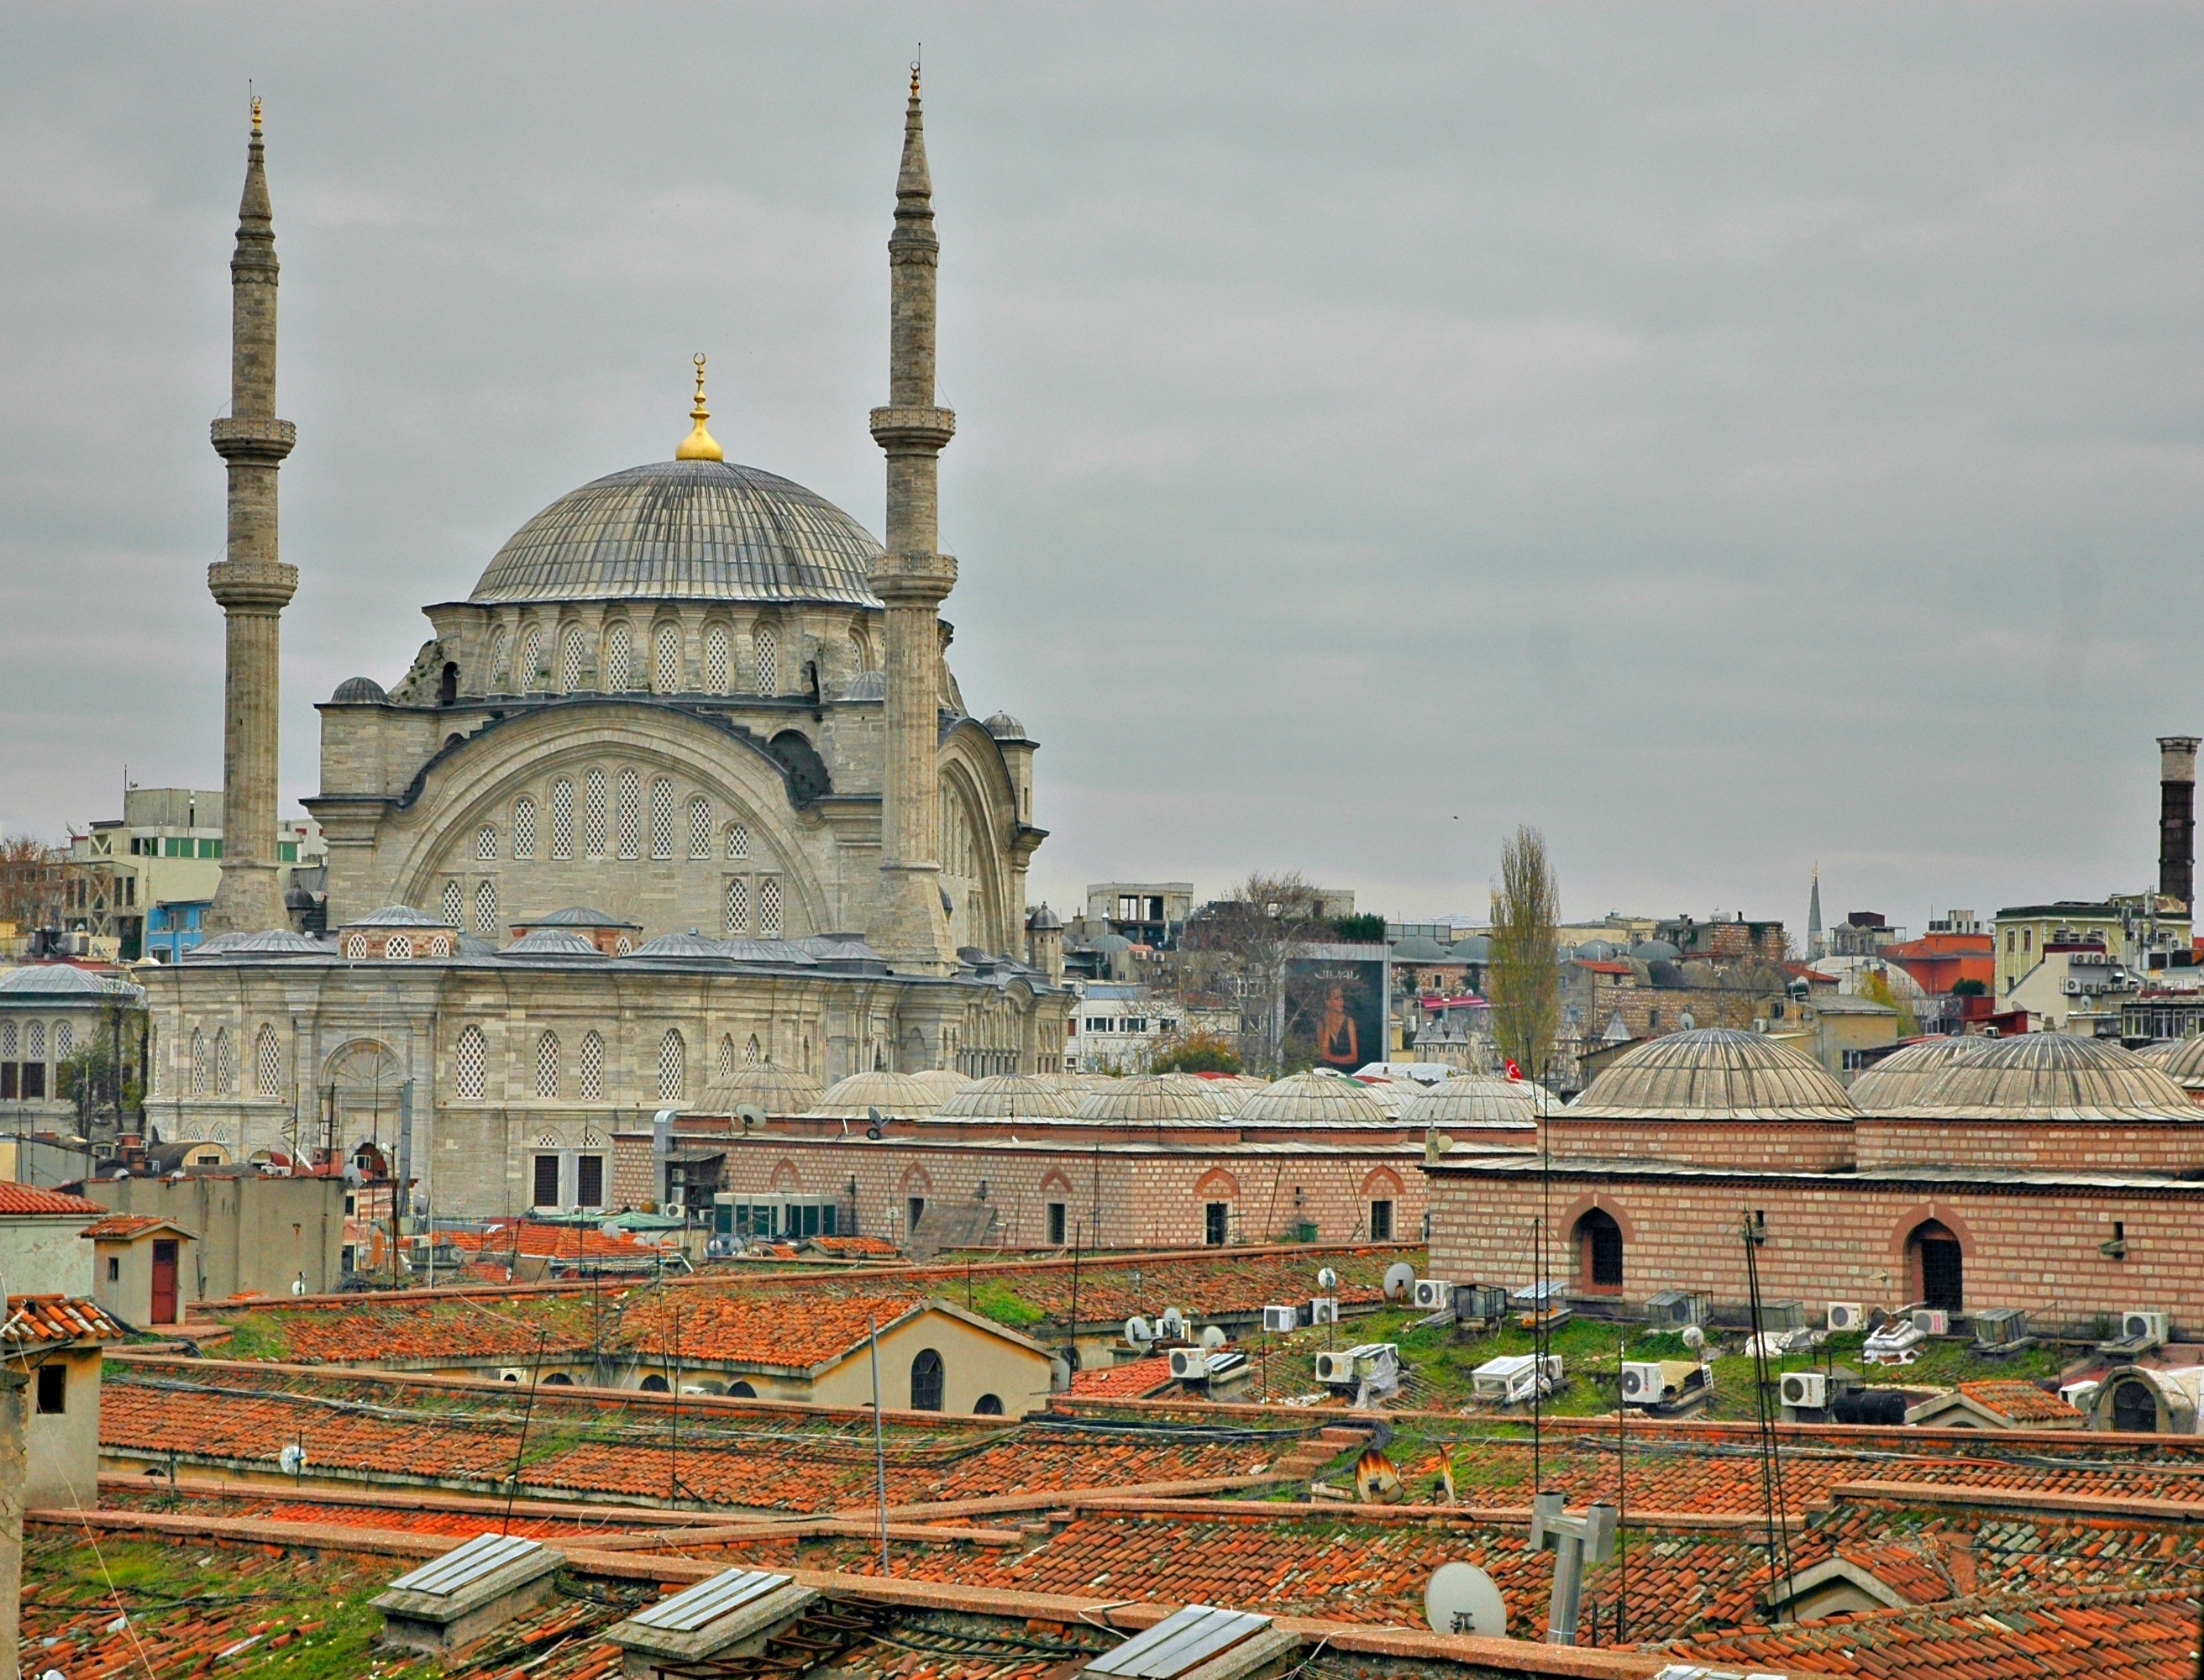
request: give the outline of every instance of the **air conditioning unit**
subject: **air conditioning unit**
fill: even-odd
[[[1666,1397],[1666,1377],[1662,1364],[1658,1362],[1625,1362],[1621,1367],[1621,1393],[1624,1402],[1643,1405],[1658,1404]]]
[[[1764,1330],[1783,1332],[1800,1330],[1806,1327],[1807,1316],[1804,1303],[1795,1299],[1786,1299],[1763,1303],[1761,1327]]]
[[[1311,1300],[1309,1323],[1312,1325],[1336,1324],[1339,1321],[1338,1302],[1336,1297],[1318,1297]]]
[[[2083,981],[2077,977],[2068,977],[2063,983],[2063,992],[2068,995],[2082,995],[2085,989]]]
[[[1832,1333],[1853,1333],[1864,1330],[1867,1321],[1866,1310],[1863,1303],[1855,1302],[1830,1302],[1826,1306],[1826,1328]]]
[[[1318,1352],[1316,1362],[1316,1378],[1319,1383],[1331,1386],[1352,1386],[1373,1374],[1388,1356],[1397,1363],[1398,1351],[1396,1344],[1371,1342],[1343,1350]]]
[[[501,1382],[518,1384],[527,1381],[529,1374],[527,1368],[499,1368],[496,1379]]]
[[[1170,1376],[1176,1380],[1206,1380],[1211,1374],[1210,1355],[1207,1351],[1195,1348],[1177,1348],[1170,1351],[1169,1355]]]
[[[1785,1374],[1780,1380],[1780,1404],[1797,1409],[1825,1409],[1829,1402],[1829,1377],[1823,1372],[1802,1371]]]
[[[1355,1381],[1354,1356],[1352,1351],[1325,1351],[1317,1353],[1315,1362],[1315,1379],[1320,1384],[1333,1386],[1353,1385]]]
[[[1427,1279],[1416,1280],[1413,1285],[1413,1303],[1416,1309],[1426,1311],[1449,1310],[1453,1307],[1454,1285],[1445,1281]]]
[[[1911,1316],[1915,1326],[1926,1336],[1941,1336],[1949,1334],[1951,1315],[1948,1310],[1922,1308],[1912,1309]]]
[[[1562,1374],[1561,1356],[1550,1354],[1544,1356],[1526,1354],[1496,1357],[1476,1368],[1472,1373],[1473,1391],[1478,1397],[1510,1406],[1529,1399],[1537,1393],[1549,1393],[1560,1385]]]
[[[1299,1327],[1299,1309],[1292,1305],[1265,1305],[1262,1309],[1262,1328],[1267,1333],[1288,1333]]]
[[[2169,1329],[2169,1315],[2166,1312],[2144,1309],[2129,1309],[2123,1312],[2121,1317],[2121,1340],[2127,1342],[2141,1340],[2150,1345],[2161,1345],[2166,1341]]]
[[[686,1219],[686,1211],[684,1204],[678,1201],[670,1201],[662,1204],[661,1211],[665,1217],[678,1219]]]

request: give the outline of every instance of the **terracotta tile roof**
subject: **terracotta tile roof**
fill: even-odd
[[[1171,1383],[1168,1357],[1160,1356],[1121,1362],[1107,1368],[1080,1371],[1073,1376],[1070,1392],[1080,1398],[1144,1398]]]
[[[0,1215],[85,1214],[98,1217],[108,1212],[104,1205],[83,1198],[10,1180],[0,1180]]]
[[[619,1335],[623,1346],[642,1352],[674,1351],[683,1361],[725,1362],[781,1370],[805,1371],[829,1362],[866,1342],[874,1324],[882,1329],[927,1306],[921,1295],[854,1295],[834,1297],[682,1291],[667,1291],[631,1303],[622,1315]]]
[[[448,1234],[452,1246],[464,1255],[479,1255],[487,1261],[516,1252],[529,1258],[626,1260],[642,1263],[655,1261],[666,1251],[661,1245],[643,1243],[627,1233],[609,1234],[595,1227],[524,1220],[489,1226],[483,1232],[455,1232]]]
[[[1136,1313],[1153,1316],[1167,1306],[1176,1306],[1199,1317],[1224,1313],[1253,1313],[1265,1304],[1305,1303],[1317,1293],[1315,1276],[1326,1265],[1339,1273],[1338,1297],[1345,1303],[1370,1303],[1383,1301],[1382,1278],[1387,1266],[1413,1256],[1412,1251],[1391,1248],[1295,1251],[1291,1253],[1169,1259],[1113,1258],[1108,1261],[1082,1261],[1076,1277],[1080,1321],[1120,1322]],[[1073,1267],[1056,1262],[1044,1267],[998,1269],[988,1275],[1060,1324],[1069,1316],[1073,1300]],[[941,1274],[963,1277],[962,1268],[944,1268]]]
[[[90,1225],[80,1234],[82,1238],[97,1241],[105,1240],[123,1241],[157,1228],[181,1229],[173,1221],[158,1216],[111,1214]]]
[[[838,1257],[894,1259],[900,1253],[894,1244],[882,1238],[866,1236],[836,1236],[817,1238],[808,1240],[804,1246],[817,1252]]]
[[[2012,1380],[1976,1380],[1959,1382],[1958,1391],[2019,1426],[2045,1423],[2072,1425],[2083,1415],[2057,1393],[2048,1392],[2028,1382]]]
[[[512,1299],[457,1297],[415,1300],[400,1294],[270,1304],[228,1318],[236,1333],[225,1356],[266,1358],[299,1362],[335,1362],[450,1364],[493,1360],[527,1363],[541,1349],[547,1358],[569,1356],[590,1347],[592,1329],[613,1309],[600,1297],[585,1293]]]
[[[0,1342],[60,1344],[87,1339],[121,1339],[129,1333],[92,1301],[52,1294],[15,1297],[7,1302],[8,1315],[0,1327]]]

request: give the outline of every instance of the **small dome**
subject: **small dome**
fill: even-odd
[[[1453,1077],[1413,1101],[1403,1110],[1400,1118],[1405,1125],[1426,1127],[1468,1126],[1536,1129],[1536,1088],[1530,1083],[1484,1075]]]
[[[2183,1039],[2160,1039],[2131,1051],[2139,1060],[2148,1066],[2166,1068],[2173,1058],[2186,1047],[2189,1041]]]
[[[532,929],[562,927],[640,930],[641,924],[586,905],[572,905],[552,911],[538,917],[517,918],[514,924]]]
[[[1397,961],[1427,962],[1437,963],[1449,960],[1449,952],[1435,940],[1425,935],[1412,935],[1400,941],[1392,947],[1391,957]]]
[[[1759,1033],[1710,1027],[1680,1032],[1648,1041],[1622,1054],[1558,1117],[1679,1119],[1804,1120],[1855,1118],[1856,1107],[1842,1087],[1817,1064],[1798,1050]]]
[[[1482,965],[1490,960],[1490,941],[1488,935],[1476,934],[1464,938],[1454,947],[1450,959],[1458,962]]]
[[[1176,1076],[1193,1079],[1211,1099],[1222,1116],[1229,1117],[1235,1115],[1249,1099],[1267,1087],[1268,1082],[1246,1074],[1201,1074]]]
[[[1111,1089],[1123,1082],[1118,1077],[1099,1072],[1063,1072],[1047,1077],[1058,1089],[1081,1095],[1094,1091]]]
[[[743,1106],[755,1107],[772,1119],[800,1113],[819,1101],[823,1089],[815,1077],[769,1064],[755,1064],[738,1068],[726,1080],[715,1081],[703,1090],[687,1112],[702,1116],[732,1116]]]
[[[1077,1106],[1072,1095],[1046,1080],[1029,1076],[1000,1075],[973,1082],[949,1098],[936,1113],[937,1119],[1070,1118]]]
[[[1025,739],[1025,727],[1022,722],[1006,711],[999,711],[985,721],[984,727],[992,736],[999,740],[1022,740]]]
[[[888,1072],[867,1072],[850,1076],[833,1085],[804,1113],[807,1118],[865,1119],[875,1107],[884,1118],[906,1118],[933,1114],[943,1100],[943,1095],[922,1079],[911,1075]]]
[[[331,695],[331,703],[374,703],[385,702],[388,698],[385,689],[373,679],[364,676],[355,676],[341,683]]]
[[[1106,932],[1094,937],[1089,947],[1094,952],[1107,954],[1115,954],[1130,950],[1133,943],[1128,937],[1113,933]]]
[[[14,996],[66,998],[116,997],[142,1000],[144,989],[124,979],[89,971],[65,963],[33,963],[7,971],[0,978],[0,992]],[[316,954],[322,954],[321,947],[311,947]]]
[[[975,1082],[970,1076],[953,1070],[938,1069],[920,1071],[909,1076],[923,1083],[934,1092],[938,1101],[945,1101],[960,1092]]]
[[[1234,1118],[1241,1123],[1285,1122],[1354,1125],[1385,1125],[1391,1119],[1383,1102],[1359,1082],[1331,1072],[1312,1071],[1285,1076],[1241,1103]]]
[[[819,967],[819,959],[797,941],[758,939],[738,935],[714,941],[722,955],[734,962],[798,967]]]
[[[1905,1047],[1860,1074],[1849,1089],[1851,1099],[1863,1112],[1877,1113],[1915,1106],[1924,1101],[1927,1092],[1953,1063],[1977,1058],[1994,1041],[1977,1036],[1953,1036],[1927,1039]]]
[[[2136,1053],[2137,1060],[2159,1068],[2189,1091],[2204,1090],[2204,1034],[2148,1047],[2146,1052]],[[2159,1053],[2154,1058],[2148,1054],[2152,1050]]]
[[[385,906],[365,913],[344,923],[345,927],[394,927],[404,928],[422,927],[431,928],[449,927],[451,923],[402,904]]]
[[[1061,921],[1045,901],[1028,915],[1027,928],[1031,931],[1048,931],[1059,930],[1062,926]]]
[[[633,958],[726,961],[730,957],[724,941],[704,936],[693,929],[687,932],[661,935],[637,946],[631,954]]]
[[[1642,942],[1631,949],[1629,955],[1635,959],[1650,964],[1656,962],[1674,963],[1681,954],[1675,945],[1665,940],[1651,939]]]
[[[1092,1091],[1080,1101],[1075,1113],[1079,1119],[1097,1121],[1139,1122],[1217,1122],[1219,1119],[1218,1104],[1205,1092],[1187,1089],[1179,1081],[1185,1076],[1137,1075],[1108,1081],[1104,1087]]]
[[[1616,959],[1617,947],[1607,941],[1596,939],[1582,941],[1574,948],[1573,954],[1577,959],[1586,961],[1611,961]]]
[[[1995,1041],[1978,1055],[1952,1063],[1923,1095],[1917,1107],[1959,1117],[2093,1122],[2101,1120],[2204,1120],[2204,1115],[2170,1072],[2149,1066],[2112,1041],[2055,1032],[2036,1032]]]
[[[501,957],[579,959],[609,960],[597,947],[583,935],[561,929],[539,928],[530,931],[502,949]]]

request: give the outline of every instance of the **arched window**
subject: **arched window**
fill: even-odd
[[[414,954],[411,937],[403,934],[393,934],[387,938],[383,955],[387,960],[410,960]]]
[[[746,1066],[757,1066],[763,1060],[760,1041],[757,1036],[754,1033],[749,1036],[744,1053],[744,1062]]]
[[[632,687],[632,665],[631,632],[626,623],[618,622],[610,626],[606,632],[605,643],[603,688],[607,692],[622,692]]]
[[[487,1046],[485,1036],[478,1027],[470,1026],[461,1032],[455,1049],[454,1071],[456,1094],[463,1101],[483,1101],[486,1095],[487,1072]]]
[[[869,647],[862,631],[853,626],[849,634],[853,669],[861,673],[871,669],[871,659]]]
[[[495,860],[498,855],[496,830],[493,825],[484,824],[478,829],[476,846],[477,860],[486,861]]]
[[[510,644],[510,631],[501,624],[494,631],[489,646],[488,690],[492,692],[507,692],[505,686],[509,680],[507,660]]]
[[[451,956],[453,948],[450,936],[441,931],[431,935],[428,942],[427,953],[432,959],[445,959]]]
[[[586,644],[584,633],[578,626],[572,626],[565,632],[560,673],[560,687],[562,692],[572,693],[582,690],[586,671]]]
[[[573,1379],[567,1374],[561,1372],[554,1372],[544,1377],[543,1381],[544,1386],[573,1386]]]
[[[655,860],[672,859],[673,853],[675,834],[676,798],[673,787],[669,781],[660,779],[653,782],[650,798],[650,835],[651,854]]]
[[[723,695],[727,692],[732,666],[730,635],[725,625],[714,624],[707,627],[704,638],[704,682],[707,692],[714,695]]]
[[[669,694],[679,692],[682,687],[683,663],[680,631],[677,624],[667,622],[659,626],[655,632],[653,675],[655,692]]]
[[[772,626],[761,624],[753,632],[753,649],[756,677],[755,692],[761,695],[774,695],[779,692],[779,649],[777,632]]]
[[[515,690],[523,693],[539,692],[543,676],[544,632],[540,626],[530,626],[523,637],[518,669],[516,673]]]
[[[739,861],[747,860],[749,856],[749,839],[746,826],[738,822],[729,824],[726,830],[726,857],[730,860]]]
[[[734,1071],[735,1060],[733,1041],[731,1035],[723,1035],[718,1044],[716,1068],[718,1079],[723,1083],[732,1077]]]
[[[192,1034],[189,1048],[191,1095],[195,1097],[203,1097],[208,1095],[210,1087],[210,1069],[205,1042],[202,1032],[195,1028]]]
[[[591,769],[585,774],[584,834],[585,853],[591,858],[601,858],[606,852],[608,799],[607,778],[601,770]]]
[[[669,1028],[662,1036],[659,1053],[659,1098],[663,1102],[678,1102],[682,1099],[684,1083],[684,1045],[678,1030]]]
[[[224,1027],[217,1030],[214,1048],[214,1067],[216,1088],[217,1093],[227,1095],[234,1090],[235,1083],[235,1068],[234,1050],[228,1029]]]
[[[281,1095],[282,1083],[282,1068],[280,1041],[272,1025],[264,1023],[257,1033],[254,1061],[255,1094],[264,1098]]]
[[[355,932],[347,936],[344,946],[344,955],[347,960],[358,961],[365,959],[368,953],[367,941],[364,935]]]
[[[712,854],[713,825],[710,803],[704,796],[693,796],[690,804],[690,854],[692,859],[708,859]]]
[[[913,1360],[910,1370],[910,1409],[915,1410],[940,1411],[944,1404],[944,1364],[939,1352],[929,1348],[921,1351]]]
[[[738,1380],[730,1385],[726,1392],[731,1398],[757,1398],[754,1386],[748,1380]]]
[[[726,931],[730,935],[746,934],[749,931],[749,895],[748,883],[744,878],[735,877],[728,880],[726,893]]]
[[[617,807],[618,856],[624,859],[634,859],[639,856],[641,841],[641,783],[639,774],[632,769],[622,770],[619,778]]]
[[[464,926],[465,895],[463,886],[457,879],[447,881],[441,893],[441,910],[445,920],[455,926]]]
[[[767,939],[778,939],[783,935],[781,890],[779,882],[769,878],[760,882],[758,895],[760,936]]]
[[[1939,1221],[1931,1220],[1922,1222],[1909,1234],[1906,1244],[1911,1297],[1928,1306],[1957,1315],[1964,1312],[1964,1254],[1957,1235]]]
[[[556,1034],[548,1030],[542,1034],[538,1041],[536,1077],[536,1094],[539,1098],[556,1099],[560,1094],[560,1048]]]
[[[17,1055],[19,1042],[17,1024],[11,1020],[0,1024],[0,1059],[14,1060]]]
[[[592,1101],[602,1101],[603,1095],[604,1043],[601,1036],[593,1030],[585,1034],[579,1048],[578,1067],[579,1095],[583,1100]]]
[[[523,795],[515,804],[512,825],[512,856],[517,860],[533,860],[535,855],[536,814],[533,799]]]
[[[661,1393],[671,1392],[668,1382],[664,1376],[655,1374],[644,1378],[639,1386],[642,1392]]]
[[[485,879],[478,883],[476,893],[476,922],[478,933],[490,935],[497,931],[499,922],[498,893],[495,882]]]
[[[56,1024],[55,1030],[55,1060],[66,1060],[72,1055],[74,1046],[74,1032],[72,1024],[65,1020]]]
[[[981,1395],[974,1406],[974,1415],[995,1416],[1004,1415],[1004,1409],[1001,1398],[991,1392]]]
[[[1624,1282],[1624,1238],[1616,1220],[1602,1209],[1594,1208],[1586,1212],[1577,1223],[1575,1236],[1578,1252],[1578,1273],[1580,1286],[1598,1290],[1620,1290]]]
[[[570,859],[573,857],[574,840],[573,787],[570,780],[561,779],[554,782],[552,792],[552,855],[554,860]]]

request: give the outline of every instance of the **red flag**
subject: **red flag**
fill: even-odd
[[[1506,1060],[1506,1077],[1512,1082],[1520,1082],[1522,1077],[1519,1065],[1511,1058]]]

